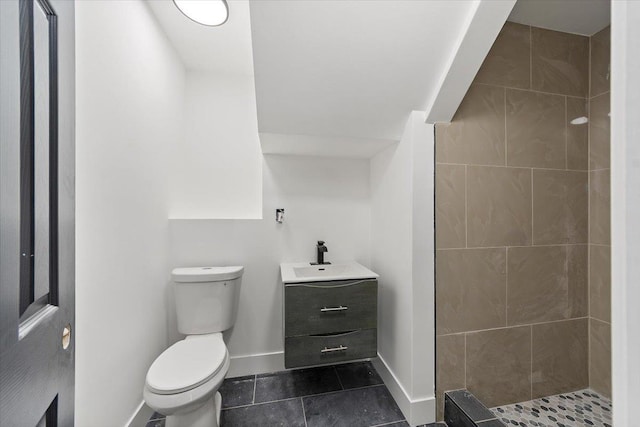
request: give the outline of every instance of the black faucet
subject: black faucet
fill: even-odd
[[[319,265],[332,264],[329,262],[325,262],[324,259],[324,252],[328,252],[328,248],[325,246],[325,242],[323,241],[319,241],[318,240],[316,250],[317,248],[317,262],[313,263],[310,264],[315,265]]]

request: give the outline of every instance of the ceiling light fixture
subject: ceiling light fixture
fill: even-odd
[[[226,0],[173,0],[174,3],[179,10],[187,17],[197,23],[207,26],[219,26],[223,24],[228,20],[229,14],[228,4],[227,4]]]

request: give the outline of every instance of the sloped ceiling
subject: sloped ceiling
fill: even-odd
[[[146,0],[188,70],[208,70],[214,73],[254,75],[257,100],[258,125],[264,152],[296,152],[320,155],[345,154],[366,157],[400,138],[407,118],[412,110],[427,110],[436,95],[481,0],[254,0],[229,0],[230,16],[228,22],[219,27],[207,27],[195,24],[181,13],[170,0]]]
[[[439,85],[441,78],[475,8],[476,1],[384,1],[350,0],[344,1],[302,0],[296,1],[256,0],[251,2],[251,28],[259,130],[263,133],[394,140],[399,140],[409,113],[413,110],[424,110]]]
[[[148,0],[149,5],[188,69],[213,71],[218,73],[254,75],[257,100],[258,127],[270,149],[288,151],[295,144],[314,146],[317,153],[319,144],[339,150],[341,144],[349,144],[355,151],[370,155],[372,149],[358,147],[379,147],[400,138],[406,120],[411,110],[426,110],[438,92],[456,51],[479,4],[480,0],[334,0],[229,0],[230,18],[224,26],[211,28],[195,24],[180,13],[171,0]],[[568,32],[590,35],[608,25],[610,18],[610,0],[518,0],[510,16],[512,21]]]

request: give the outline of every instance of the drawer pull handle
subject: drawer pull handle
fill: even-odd
[[[326,347],[319,352],[323,353],[326,353],[342,351],[345,351],[349,348],[346,346],[341,345],[338,347],[328,348]]]
[[[347,308],[349,307],[340,305],[341,306],[335,307],[324,307],[319,310],[322,312],[334,312],[345,311],[349,309]]]
[[[338,288],[347,287],[363,283],[370,282],[376,279],[364,279],[362,280],[354,281],[354,282],[332,285],[323,284],[321,285],[310,283],[296,283],[284,285],[287,287],[301,287],[326,289],[329,288]]]

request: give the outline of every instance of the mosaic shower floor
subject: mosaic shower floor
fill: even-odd
[[[591,390],[587,389],[574,392],[541,398],[526,402],[493,408],[491,409],[502,422],[509,426],[530,427],[581,427],[585,426],[606,427],[611,427],[612,409],[610,400]]]

